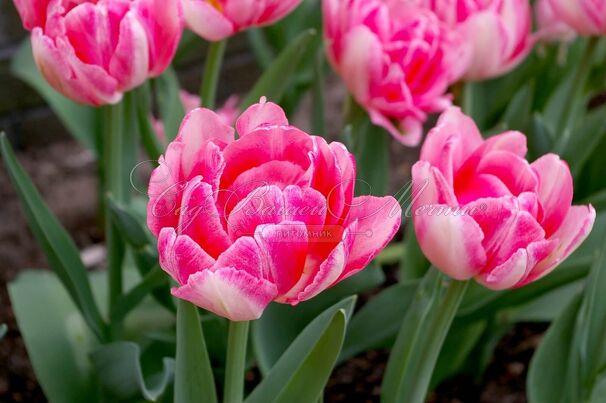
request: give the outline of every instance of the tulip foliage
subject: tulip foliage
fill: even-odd
[[[112,401],[239,402],[316,402],[331,396],[324,391],[336,366],[375,348],[390,351],[380,386],[381,401],[420,403],[442,382],[461,373],[480,380],[501,337],[522,321],[550,324],[530,363],[525,382],[529,402],[605,402],[606,390],[606,215],[606,182],[602,157],[606,150],[606,2],[599,0],[351,0],[13,0],[29,37],[13,58],[12,73],[38,91],[75,139],[94,153],[99,167],[99,206],[105,238],[105,270],[88,270],[74,242],[53,214],[19,162],[6,135],[0,135],[0,152],[32,231],[47,258],[50,271],[25,271],[8,286],[12,306],[40,385],[50,402]],[[226,95],[228,42],[244,43],[262,71],[253,86],[217,107],[217,94]],[[206,48],[199,93],[182,90],[177,70]],[[329,105],[334,93],[340,95],[342,120]],[[406,173],[395,161],[407,157]]]

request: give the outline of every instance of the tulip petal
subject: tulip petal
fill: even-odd
[[[272,102],[267,102],[265,98],[262,98],[258,104],[251,105],[238,119],[236,123],[236,129],[240,137],[242,137],[251,132],[259,128],[274,126],[287,126],[289,123],[287,118],[282,108],[278,105]]]
[[[432,213],[431,211],[415,214],[414,219],[415,230],[420,247],[431,263],[452,278],[459,280],[467,280],[478,274],[485,265],[487,258],[482,242],[485,237],[480,227],[473,218],[466,214],[462,215],[447,212],[452,208],[446,205],[434,205],[441,213]]]
[[[215,264],[215,260],[211,257],[197,244],[188,236],[184,235],[177,235],[174,229],[168,227],[162,229],[158,238],[158,248],[160,264],[161,268],[169,274],[181,285],[186,284],[190,275],[197,272],[210,268]]]
[[[281,190],[276,186],[260,186],[252,191],[231,210],[227,222],[227,227],[230,238],[233,241],[242,236],[253,236],[258,226],[265,224],[277,224],[283,221],[285,208],[284,198]]]
[[[277,294],[276,286],[270,282],[261,278],[255,277],[244,271],[229,267],[225,267],[214,271],[204,270],[190,276],[187,284],[179,288],[172,288],[172,294],[176,297],[189,301],[196,305],[233,321],[245,321],[258,319],[271,301]]]
[[[268,269],[268,262],[264,253],[253,237],[244,236],[238,239],[226,250],[219,256],[211,271],[215,271],[224,267],[232,267],[239,271],[243,271],[256,278],[263,278]]]
[[[596,214],[595,210],[591,205],[587,206],[572,206],[560,227],[549,239],[558,240],[558,245],[552,253],[536,265],[520,286],[524,285],[537,280],[545,276],[577,249],[590,233],[596,218]]]
[[[348,223],[357,222],[355,231],[352,230],[354,241],[348,257],[347,265],[338,281],[348,277],[358,272],[368,265],[392,239],[400,227],[402,210],[396,199],[390,196],[382,197],[362,196],[354,198],[348,219]]]
[[[547,237],[550,237],[560,226],[568,213],[572,202],[573,194],[573,182],[571,174],[567,164],[554,154],[547,154],[531,164],[539,179],[538,194],[541,205],[543,209],[543,217],[541,223],[545,230]]]
[[[120,23],[120,30],[118,43],[115,49],[109,65],[109,73],[118,80],[120,88],[125,91],[137,87],[147,79],[149,67],[149,55],[148,42],[145,29],[141,24],[133,12],[128,12],[124,17]]]
[[[528,260],[527,250],[523,249],[519,249],[504,262],[488,272],[476,276],[476,280],[481,284],[490,289],[495,290],[502,290],[514,287],[523,277],[526,271]]]
[[[215,8],[207,0],[184,0],[183,3],[185,19],[189,28],[203,38],[209,41],[218,41],[226,38],[234,34],[235,29],[231,21]]]
[[[285,221],[278,224],[271,224],[261,225],[256,228],[255,235],[255,239],[265,253],[269,264],[269,270],[265,277],[276,284],[279,295],[276,302],[284,302],[282,296],[295,286],[301,277],[304,268],[308,250],[307,226],[301,222]]]

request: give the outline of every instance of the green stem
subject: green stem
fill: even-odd
[[[570,140],[571,133],[577,120],[579,109],[584,105],[582,101],[583,94],[588,77],[591,70],[593,58],[599,41],[599,36],[589,38],[580,62],[577,66],[570,92],[566,100],[566,106],[565,111],[557,127],[562,130],[562,134],[558,140],[555,148],[555,152],[562,155]]]
[[[469,82],[462,82],[462,109],[465,114],[473,118],[474,108],[474,99],[473,95],[474,95],[473,83]]]
[[[244,380],[246,357],[246,353],[249,325],[249,321],[235,322],[230,322],[228,338],[226,371],[225,378],[224,403],[241,403],[243,400],[244,386]]]
[[[211,42],[208,50],[206,62],[203,74],[200,93],[202,106],[210,109],[214,109],[217,89],[221,67],[226,48],[227,40],[223,40],[216,42]]]
[[[419,287],[415,300],[408,310],[391,353],[387,367],[382,387],[383,391],[382,401],[386,403],[406,402],[411,403],[424,403],[436,363],[443,344],[469,283],[446,279],[433,268],[427,274]]]

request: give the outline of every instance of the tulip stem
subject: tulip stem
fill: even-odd
[[[411,403],[424,403],[436,363],[443,344],[469,283],[448,279],[432,267],[425,276],[418,289],[414,300],[408,309],[389,358],[382,386],[383,392],[383,402],[388,403],[406,402]]]
[[[231,321],[229,327],[227,351],[227,359],[225,376],[224,403],[241,403],[243,400],[244,386],[244,380],[246,357],[249,323],[248,321]]]
[[[576,122],[579,111],[585,105],[582,101],[583,94],[588,77],[591,70],[593,60],[597,46],[599,42],[599,37],[590,37],[582,55],[580,62],[576,67],[576,71],[574,77],[568,96],[566,99],[567,106],[557,127],[561,132],[555,147],[555,152],[561,155],[563,154],[570,140],[571,133]]]
[[[216,95],[221,67],[226,48],[227,40],[221,40],[223,41],[211,42],[209,46],[205,66],[203,74],[200,93],[202,106],[211,109],[215,108]]]
[[[473,118],[474,110],[474,86],[472,82],[462,82],[462,109],[464,113],[468,116]]]

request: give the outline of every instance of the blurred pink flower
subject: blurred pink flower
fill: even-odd
[[[422,134],[422,127],[428,113],[442,111],[450,105],[450,97],[445,94],[449,86],[460,78],[467,68],[470,54],[467,44],[462,36],[439,21],[431,11],[414,6],[407,0],[323,0],[323,11],[327,54],[331,63],[359,104],[368,110],[371,120],[377,125],[384,127],[398,140],[406,145],[413,146],[419,144]]]
[[[551,3],[551,0],[538,0],[535,5],[535,13],[539,30],[538,29],[537,36],[540,40],[556,42],[570,42],[576,38],[576,31],[567,24],[554,13]]]
[[[180,0],[16,0],[15,3],[22,17],[25,28],[32,29],[32,44],[35,61],[44,77],[58,91],[77,102],[93,105],[113,104],[120,101],[123,93],[141,84],[148,78],[160,75],[169,65],[176,51],[182,32],[183,20]]]
[[[302,0],[259,0],[255,1],[245,0],[183,0],[186,21],[190,29],[203,38],[209,41],[219,41],[249,28],[269,25],[283,18],[298,6]]]
[[[237,95],[232,95],[227,99],[222,107],[216,111],[217,115],[222,119],[225,124],[234,126],[239,111],[238,106],[239,99]],[[191,94],[184,90],[180,90],[180,97],[184,110],[186,114],[201,106],[200,96],[193,94]],[[160,119],[156,119],[152,117],[152,123],[157,136],[162,142],[166,142],[166,136],[164,124]]]
[[[568,165],[553,154],[548,154],[531,163],[526,160],[526,137],[520,132],[506,132],[483,140],[474,122],[454,106],[443,114],[423,145],[420,160],[413,167],[413,219],[419,245],[432,264],[451,277],[460,280],[474,278],[486,287],[497,290],[523,286],[548,274],[580,245],[591,231],[596,213],[591,205],[571,206],[573,195],[573,183]]]
[[[149,228],[157,236],[161,267],[180,284],[172,292],[176,296],[232,320],[252,320],[260,317],[265,308],[272,300],[293,305],[310,298],[363,269],[390,241],[400,226],[401,208],[393,197],[354,196],[355,166],[353,157],[341,143],[328,143],[321,137],[311,136],[290,125],[282,109],[277,105],[263,100],[250,107],[240,116],[235,125],[239,138],[234,140],[235,129],[211,110],[199,108],[189,113],[183,121],[178,137],[170,144],[150,180],[147,219]]]
[[[528,0],[413,0],[413,2],[429,8],[435,12],[440,19],[458,30],[472,46],[472,58],[464,78],[468,80],[483,80],[499,76],[508,72],[518,65],[527,55],[534,45],[534,41],[531,35],[532,25],[532,9]]]
[[[549,0],[554,13],[557,17],[576,30],[577,33],[588,36],[595,35],[606,35],[606,0]]]

